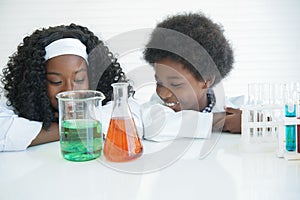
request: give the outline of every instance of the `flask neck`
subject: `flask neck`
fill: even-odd
[[[113,99],[115,103],[120,103],[124,102],[127,103],[128,101],[128,84],[118,83],[117,84],[113,84]]]
[[[113,108],[112,117],[116,117],[120,118],[124,117],[125,118],[130,118],[131,116],[131,112],[129,108],[128,101],[128,83],[114,83],[113,85],[112,83],[113,91],[113,98],[114,104]]]

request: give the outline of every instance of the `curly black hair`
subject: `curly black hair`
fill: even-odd
[[[214,80],[212,86],[219,82],[230,72],[233,67],[234,60],[233,51],[229,42],[224,36],[222,26],[215,23],[203,14],[201,13],[185,13],[172,16],[170,16],[156,26],[152,33],[149,41],[144,52],[144,59],[153,66],[155,63],[167,58],[183,64],[185,68],[191,72],[197,80],[204,81],[211,78]]]
[[[112,94],[112,89],[111,84],[115,82],[126,81],[125,75],[117,60],[100,39],[86,27],[71,23],[70,25],[62,25],[39,29],[34,31],[30,36],[26,36],[18,47],[16,52],[10,57],[6,67],[3,70],[3,77],[0,79],[4,86],[6,96],[8,100],[7,104],[14,107],[16,114],[27,119],[42,122],[45,129],[49,129],[51,122],[57,121],[54,108],[52,107],[47,93],[46,80],[46,72],[45,47],[54,41],[64,38],[74,38],[78,39],[86,46],[86,50],[88,54],[93,54],[92,58],[89,56],[88,75],[90,88],[101,91],[106,97],[103,104],[111,100]]]

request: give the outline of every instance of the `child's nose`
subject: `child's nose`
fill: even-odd
[[[163,86],[162,86],[158,88],[157,87],[156,91],[158,95],[159,96],[163,99],[167,99],[170,98],[173,94],[169,89]]]
[[[65,86],[64,91],[69,91],[74,90],[74,83],[73,83],[70,81],[68,81]]]

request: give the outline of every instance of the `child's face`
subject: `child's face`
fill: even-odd
[[[207,104],[207,95],[206,97],[207,89],[206,84],[202,81],[197,80],[190,71],[187,70],[182,63],[176,62],[169,59],[164,59],[154,64],[156,65],[154,66],[155,72],[155,78],[157,83],[156,90],[158,95],[165,103],[165,105],[169,107],[175,111],[186,110],[194,110],[198,111],[204,109]]]
[[[46,68],[47,90],[52,106],[57,110],[58,108],[58,102],[55,96],[60,92],[74,90],[87,89],[89,88],[87,71],[87,67],[86,63],[84,59],[78,56],[74,55],[63,55],[52,58],[46,62]]]

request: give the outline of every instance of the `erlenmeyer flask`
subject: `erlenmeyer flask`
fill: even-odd
[[[125,162],[139,157],[142,155],[143,149],[140,139],[139,139],[135,123],[130,110],[128,103],[128,83],[115,83],[112,84],[114,96],[114,101],[112,113],[109,126],[104,145],[104,149],[103,151],[104,155],[108,161],[117,162]]]

